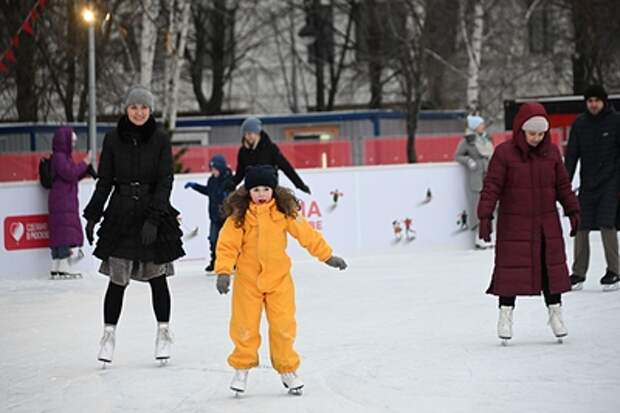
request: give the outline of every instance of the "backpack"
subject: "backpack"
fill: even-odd
[[[49,157],[42,157],[39,161],[39,180],[41,185],[46,189],[51,189],[53,180],[52,166],[51,161],[51,156]]]

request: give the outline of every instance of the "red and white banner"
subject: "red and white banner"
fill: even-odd
[[[47,248],[49,244],[48,214],[40,214],[38,215],[10,216],[4,218],[4,247],[7,251],[40,248]]]

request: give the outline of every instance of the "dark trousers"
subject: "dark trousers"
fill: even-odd
[[[148,281],[151,288],[152,304],[155,315],[158,322],[168,322],[170,317],[171,300],[165,274],[161,276]],[[117,324],[121,313],[124,295],[126,286],[122,286],[109,282],[104,301],[104,323],[113,325]]]
[[[216,259],[216,249],[217,241],[219,237],[219,233],[224,223],[220,221],[211,221],[210,226],[209,238],[211,255],[211,264],[214,264]]]
[[[543,237],[541,248],[541,261],[542,283],[542,289],[544,297],[545,303],[547,306],[555,304],[561,304],[561,294],[551,294],[549,290],[549,279],[546,264],[545,251],[546,253],[545,243]],[[516,296],[499,296],[499,306],[507,306],[514,307],[516,300]]]

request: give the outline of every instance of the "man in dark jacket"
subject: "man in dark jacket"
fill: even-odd
[[[618,241],[615,225],[618,203],[618,177],[620,161],[619,153],[620,147],[620,136],[618,116],[607,100],[607,93],[601,85],[589,86],[584,95],[587,111],[577,118],[571,128],[565,160],[565,164],[572,182],[578,160],[581,160],[579,200],[581,208],[581,223],[574,242],[574,261],[572,269],[571,282],[573,290],[581,289],[588,269],[590,251],[589,244],[589,231],[600,230],[608,269],[600,282],[605,287],[619,283],[619,275]]]
[[[224,221],[221,209],[223,203],[229,192],[227,189],[230,185],[232,178],[232,173],[226,162],[225,158],[221,155],[214,155],[210,162],[211,176],[208,180],[206,185],[202,185],[196,182],[187,182],[184,187],[192,189],[209,197],[209,213],[210,227],[209,238],[211,254],[210,264],[204,270],[209,273],[213,271],[216,257],[216,246],[219,233]]]
[[[241,124],[242,142],[242,146],[239,150],[238,155],[236,172],[233,178],[232,184],[229,189],[234,190],[244,178],[246,167],[256,165],[271,165],[277,169],[281,169],[284,173],[297,188],[305,193],[310,194],[310,189],[303,181],[289,162],[282,154],[279,149],[271,140],[267,134],[262,128],[262,124],[260,120],[254,117],[249,117]]]

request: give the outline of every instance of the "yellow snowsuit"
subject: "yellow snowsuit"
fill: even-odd
[[[294,372],[298,369],[300,362],[299,356],[293,348],[296,331],[294,286],[290,272],[291,262],[286,253],[288,232],[311,254],[323,262],[332,257],[332,250],[320,234],[301,216],[295,219],[286,216],[278,210],[273,198],[269,203],[261,204],[250,203],[243,226],[238,229],[230,216],[225,222],[220,232],[217,244],[215,270],[217,274],[232,274],[236,265],[232,297],[232,315],[230,323],[230,336],[236,347],[227,360],[234,369],[247,369],[259,365],[258,350],[261,340],[259,331],[263,304],[265,308],[269,325],[270,354],[272,366],[280,373]]]

